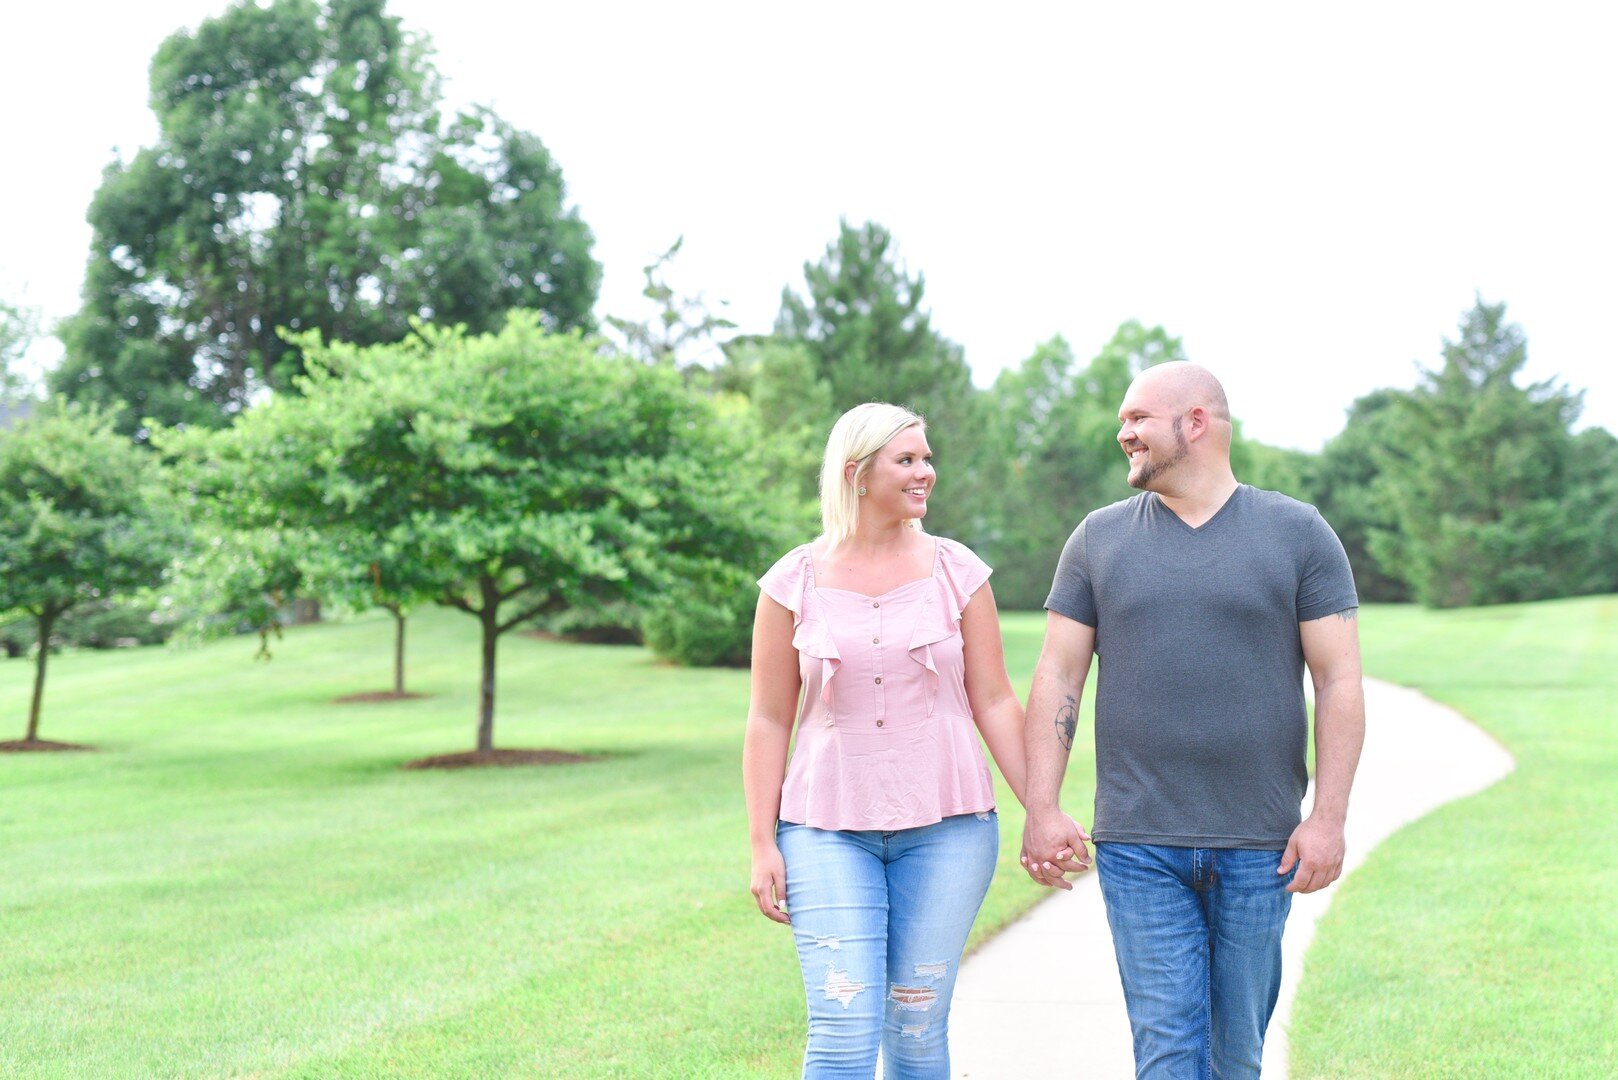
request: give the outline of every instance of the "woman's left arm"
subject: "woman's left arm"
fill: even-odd
[[[1024,708],[1013,690],[1006,671],[997,609],[991,586],[986,582],[973,593],[962,614],[961,625],[964,647],[965,687],[975,722],[992,756],[1019,803],[1024,801],[1026,766],[1024,739]]]

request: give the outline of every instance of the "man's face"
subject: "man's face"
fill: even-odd
[[[1161,479],[1189,456],[1189,445],[1182,432],[1183,415],[1173,410],[1172,405],[1149,385],[1141,387],[1138,380],[1129,389],[1119,413],[1120,429],[1117,438],[1129,461],[1128,483],[1139,490],[1158,490]]]

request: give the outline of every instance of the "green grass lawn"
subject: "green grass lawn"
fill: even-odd
[[[384,618],[290,630],[270,663],[253,662],[254,640],[53,658],[41,737],[97,745],[99,753],[0,755],[0,926],[0,1076],[764,1076],[796,1074],[801,1048],[802,988],[788,931],[758,916],[751,897],[738,757],[748,689],[746,672],[681,670],[639,649],[567,645],[512,635],[502,644],[496,744],[598,754],[588,765],[447,772],[400,770],[406,759],[472,747],[476,669],[474,622],[459,613],[426,612],[411,622],[409,688],[432,696],[411,702],[336,705],[333,697],[388,686],[391,624]],[[1015,865],[1022,813],[1002,791],[1002,863],[973,940],[1013,919],[1042,895]],[[22,736],[32,667],[17,660],[0,664],[1,739]],[[1026,688],[1044,620],[1014,615],[1005,620],[1014,683]],[[1093,760],[1087,740],[1076,751],[1069,805],[1090,806]]]
[[[581,766],[457,772],[403,772],[401,761],[472,745],[476,649],[470,618],[427,612],[411,628],[411,688],[432,696],[411,702],[337,706],[334,696],[387,686],[391,624],[380,618],[291,630],[271,663],[254,663],[247,638],[192,648],[71,654],[53,660],[42,736],[98,745],[98,754],[0,755],[0,926],[0,1076],[793,1076],[801,1049],[801,987],[787,931],[759,917],[747,892],[747,848],[738,766],[747,674],[671,668],[638,649],[574,646],[511,636],[502,647],[497,745],[585,751],[601,759]],[[1344,886],[1321,926],[1293,1019],[1293,1063],[1298,1076],[1618,1076],[1618,597],[1438,614],[1403,608],[1368,608],[1363,623],[1368,671],[1451,703],[1499,737],[1518,759],[1518,771],[1488,792],[1443,809],[1388,840]],[[973,938],[978,941],[1041,897],[1015,864],[1021,811],[1002,793],[1002,865]],[[0,739],[21,736],[32,668],[17,660],[0,666]],[[1004,619],[1013,682],[1026,689],[1043,618],[1016,614]],[[1084,723],[1066,803],[1087,811],[1093,760]]]
[[[1517,771],[1485,792],[1442,808],[1383,842],[1343,885],[1320,926],[1296,1004],[1291,1033],[1291,1066],[1296,1077],[1618,1077],[1618,596],[1437,613],[1407,608],[1368,607],[1361,621],[1367,671],[1451,705],[1499,739],[1517,759]]]

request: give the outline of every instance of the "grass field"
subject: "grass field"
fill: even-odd
[[[53,661],[42,736],[98,745],[97,754],[0,755],[0,921],[0,1076],[771,1076],[795,1074],[801,1047],[801,991],[788,933],[758,916],[746,889],[747,854],[737,765],[747,674],[674,669],[635,649],[567,645],[514,636],[503,645],[497,745],[586,751],[600,759],[581,766],[452,772],[404,772],[401,761],[471,747],[476,654],[471,619],[427,612],[411,628],[411,688],[431,696],[410,702],[336,705],[333,697],[387,686],[391,626],[384,618],[291,630],[270,663],[254,663],[248,639],[191,648],[66,655]],[[1618,1076],[1618,597],[1438,614],[1402,608],[1368,608],[1363,621],[1368,671],[1452,703],[1503,740],[1520,767],[1491,791],[1441,810],[1388,840],[1344,886],[1321,926],[1293,1019],[1294,1073],[1309,1077]],[[1002,794],[1002,866],[975,932],[979,941],[1041,896],[1014,865],[1021,812]],[[0,663],[0,738],[21,736],[31,667]],[[1043,620],[1018,614],[1005,618],[1013,683],[1026,688]],[[1088,808],[1089,741],[1076,756],[1067,804]]]
[[[70,654],[52,660],[41,737],[97,745],[99,753],[0,754],[0,926],[0,1075],[21,1077],[770,1076],[795,1074],[801,1049],[802,991],[788,932],[758,915],[751,899],[738,757],[747,693],[746,672],[679,670],[637,649],[560,644],[511,635],[502,646],[496,745],[589,752],[600,760],[579,766],[448,772],[400,770],[401,761],[472,747],[477,647],[470,618],[429,611],[412,622],[410,688],[430,697],[391,704],[332,704],[337,695],[387,688],[391,625],[384,618],[290,630],[270,663],[254,663],[247,638],[192,648]],[[1022,814],[1003,792],[1001,868],[977,928],[978,939],[1024,911],[1041,893],[1015,866]],[[0,738],[21,737],[32,667],[15,660],[0,667]],[[1026,687],[1043,620],[1015,615],[1006,621],[1013,680]],[[1076,752],[1071,805],[1090,805],[1088,744]]]
[[[1362,620],[1367,672],[1420,690],[1458,709],[1500,740],[1517,760],[1516,772],[1481,794],[1443,808],[1389,838],[1344,885],[1319,927],[1293,1016],[1290,1063],[1296,1077],[1557,1077],[1618,1077],[1618,596],[1437,613],[1405,608],[1368,608]]]

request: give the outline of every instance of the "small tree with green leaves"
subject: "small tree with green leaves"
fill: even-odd
[[[175,592],[193,615],[193,632],[205,635],[250,628],[260,633],[260,658],[269,658],[269,638],[279,635],[282,615],[295,600],[312,600],[358,610],[377,606],[389,611],[395,622],[393,694],[405,695],[404,639],[409,608],[423,601],[423,588],[403,580],[410,567],[368,531],[360,517],[331,514],[318,460],[327,433],[318,429],[311,409],[301,406],[295,395],[277,395],[248,410],[229,429],[156,429],[151,440],[173,460],[175,478],[194,508],[195,538],[177,576]]]
[[[599,343],[576,334],[546,333],[536,314],[518,312],[499,333],[478,336],[424,325],[398,344],[363,347],[303,339],[309,373],[300,380],[301,396],[279,399],[266,412],[280,432],[271,441],[307,470],[307,524],[321,538],[367,536],[406,590],[475,617],[481,630],[477,752],[492,752],[497,644],[502,635],[544,613],[618,600],[646,605],[683,582],[713,580],[739,565],[760,565],[774,542],[770,502],[757,496],[763,477],[711,400],[686,388],[676,371],[603,352]],[[252,413],[241,422],[252,433]]]
[[[38,732],[52,631],[62,615],[80,604],[155,586],[175,553],[181,535],[162,488],[158,460],[115,432],[111,414],[70,405],[44,409],[0,436],[0,613],[22,611],[35,619],[37,648],[35,677],[24,744],[39,744]]]

